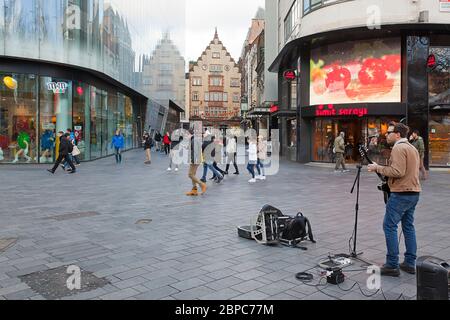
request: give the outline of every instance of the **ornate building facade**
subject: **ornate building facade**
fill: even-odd
[[[241,77],[238,66],[219,38],[218,34],[216,29],[214,38],[196,62],[190,64],[189,80],[190,92],[190,121],[202,121],[205,127],[213,127],[223,129],[231,128],[240,126]]]

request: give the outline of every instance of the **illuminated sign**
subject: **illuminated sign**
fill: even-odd
[[[279,106],[275,105],[272,105],[270,109],[270,113],[275,113],[279,111]]]
[[[352,116],[363,117],[368,114],[368,109],[366,108],[347,108],[347,107],[336,109],[333,104],[326,105],[328,106],[322,105],[316,107],[315,114],[316,117],[337,117]]]
[[[294,70],[287,70],[286,72],[285,70],[283,77],[284,75],[285,80],[289,81],[293,81],[297,79],[296,71]]]
[[[436,58],[434,54],[433,54],[429,55],[429,56],[427,60],[427,67],[429,71],[431,71],[435,69],[436,67]]]
[[[401,38],[386,38],[382,39],[359,41],[349,41],[316,48],[311,51],[310,72],[310,105],[328,104],[375,103],[401,103],[402,58],[401,53]]]
[[[68,84],[64,82],[50,82],[48,83],[47,84],[47,88],[49,91],[53,91],[54,94],[61,93],[59,94],[64,94],[66,91],[68,87]]]
[[[450,0],[440,0],[440,11],[443,12],[450,12]]]

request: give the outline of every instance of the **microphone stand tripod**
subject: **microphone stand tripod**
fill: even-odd
[[[360,185],[361,171],[363,167],[361,163],[357,165],[357,167],[358,171],[351,191],[351,194],[353,194],[356,186],[357,193],[357,197],[355,209],[355,225],[353,239],[353,249],[350,255],[353,258],[359,258],[357,257],[361,255],[364,253],[357,253],[357,235],[358,227],[359,209],[360,187]]]

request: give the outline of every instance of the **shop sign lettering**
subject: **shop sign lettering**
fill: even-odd
[[[64,82],[51,82],[47,83],[47,88],[49,91],[53,91],[55,94],[58,93],[64,94],[66,91],[68,87],[68,84]]]
[[[362,117],[366,115],[368,115],[368,109],[366,108],[344,108],[336,109],[333,105],[323,106],[325,105],[321,105],[316,108],[316,117],[326,117],[347,116],[353,116]]]

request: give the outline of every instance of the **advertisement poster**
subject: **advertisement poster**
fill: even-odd
[[[83,130],[82,126],[75,126],[74,128],[75,140],[78,142],[82,141],[83,137]]]
[[[399,38],[391,38],[363,41],[350,41],[313,49],[311,53],[311,105],[336,104],[363,103],[401,102],[401,51]]]
[[[440,11],[443,12],[450,12],[450,0],[440,0]]]

